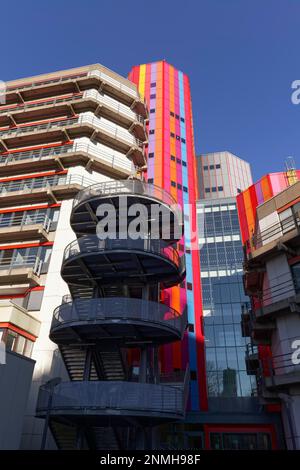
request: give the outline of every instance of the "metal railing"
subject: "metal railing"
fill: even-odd
[[[34,225],[42,225],[43,229],[49,233],[52,221],[46,214],[37,214],[31,215],[28,213],[24,213],[21,215],[16,215],[12,218],[7,220],[0,220],[0,228],[19,227],[21,230],[23,226]]]
[[[119,113],[125,115],[133,121],[137,121],[143,124],[144,122],[144,118],[133,111],[127,106],[108,96],[100,93],[97,90],[91,89],[85,91],[81,93],[77,93],[70,96],[64,97],[57,97],[50,99],[39,100],[38,102],[31,102],[18,104],[8,105],[4,107],[0,107],[0,114],[6,114],[12,111],[26,111],[30,109],[41,107],[49,105],[53,105],[86,99],[92,98],[100,104],[104,104],[113,109]]]
[[[12,128],[5,129],[0,131],[0,137],[3,136],[8,136],[12,134],[16,134],[17,135],[25,133],[34,132],[38,130],[44,130],[49,131],[51,128],[56,127],[66,127],[66,126],[74,124],[78,122],[78,117],[74,118],[69,118],[61,120],[52,121],[48,121],[44,123],[40,124],[30,125],[24,125]]]
[[[49,408],[50,396],[52,392],[51,406],[50,410],[57,414],[61,411],[62,413],[76,409],[78,413],[81,409],[83,413],[87,410],[93,410],[96,415],[98,411],[107,413],[108,410],[118,410],[122,416],[122,410],[125,415],[143,413],[147,416],[151,413],[183,417],[185,413],[186,398],[188,393],[187,388],[188,378],[181,387],[169,385],[130,382],[110,381],[83,381],[63,382],[59,384],[53,389],[43,386],[40,389],[37,404],[37,413],[43,415]],[[149,415],[149,420],[154,419]]]
[[[63,262],[67,261],[69,258],[76,257],[83,254],[96,253],[113,250],[122,250],[132,252],[149,252],[161,256],[174,263],[179,269],[181,273],[185,270],[184,256],[181,258],[177,250],[162,239],[153,239],[149,238],[141,239],[108,239],[102,240],[97,237],[97,235],[85,235],[70,243],[65,249],[64,253]]]
[[[143,124],[144,122],[144,118],[133,111],[127,106],[111,97],[107,95],[99,93],[97,90],[92,89],[90,90],[86,90],[82,97],[86,99],[91,98],[95,100],[100,104],[103,104],[114,110],[119,113],[124,115],[129,118],[133,121],[137,121]]]
[[[40,124],[23,125],[16,127],[4,129],[0,130],[0,137],[23,134],[43,130],[48,131],[56,127],[66,127],[75,124],[83,125],[86,124],[90,124],[100,130],[104,130],[117,140],[124,140],[131,145],[141,147],[143,146],[143,142],[139,139],[133,136],[128,130],[124,129],[117,125],[115,125],[109,121],[107,123],[104,118],[100,118],[94,115],[93,113],[89,111],[73,118],[72,118],[50,121]]]
[[[75,140],[74,142],[72,152],[84,152],[91,155],[96,158],[100,161],[104,162],[112,168],[121,168],[127,171],[127,173],[130,173],[132,169],[132,163],[126,156],[126,155],[114,150],[107,147],[107,151],[102,143],[97,145],[89,142],[90,143]]]
[[[71,323],[81,322],[86,323],[99,321],[118,320],[122,321],[133,320],[144,322],[149,322],[176,330],[181,336],[185,330],[187,321],[186,309],[181,316],[177,311],[166,305],[156,302],[139,299],[122,297],[111,298],[78,299],[68,303],[64,303],[55,309],[54,311],[51,329]]]
[[[11,192],[22,191],[31,192],[37,189],[42,189],[56,186],[77,184],[81,186],[88,186],[95,182],[83,176],[71,174],[71,175],[65,174],[67,175],[57,175],[46,177],[29,178],[24,180],[16,181],[4,182],[0,183],[0,195],[6,195]]]
[[[0,164],[5,164],[5,165],[19,161],[31,159],[36,160],[41,160],[45,158],[71,152],[73,151],[73,144],[66,144],[68,145],[57,146],[37,149],[29,151],[23,151],[11,153],[6,156],[0,160]]]
[[[97,69],[93,70],[88,73],[88,77],[96,77],[100,79],[102,81],[106,82],[110,84],[116,89],[128,95],[129,94],[130,95],[134,98],[139,98],[139,96],[137,90],[119,82],[103,72]]]
[[[179,207],[174,197],[169,192],[158,186],[138,180],[131,179],[133,180],[110,181],[97,183],[79,192],[75,197],[73,203],[73,208],[77,206],[80,203],[94,197],[99,196],[99,197],[106,196],[125,195],[129,194],[133,195],[135,194],[153,198],[170,206],[178,208]]]
[[[143,143],[141,140],[133,136],[128,130],[124,129],[119,126],[112,123],[104,118],[100,118],[96,116],[91,112],[87,112],[79,115],[78,123],[82,124],[87,123],[101,130],[101,129],[109,133],[113,137],[117,140],[123,139],[124,140],[132,145],[136,145],[142,147]]]
[[[265,245],[270,242],[279,238],[283,236],[290,231],[300,227],[300,220],[299,213],[296,213],[285,219],[276,223],[264,230],[260,231],[256,234],[252,236],[249,243],[250,249],[255,250]]]
[[[26,111],[29,109],[45,106],[50,105],[54,105],[67,102],[74,101],[81,99],[82,99],[83,93],[76,93],[71,96],[65,97],[57,97],[50,99],[48,99],[40,100],[36,102],[32,102],[10,105],[8,105],[4,107],[2,105],[0,108],[0,114],[5,114],[9,112],[11,111],[9,110],[16,111]]]
[[[17,254],[12,257],[4,257],[0,259],[0,270],[8,270],[10,271],[14,269],[23,268],[32,268],[33,273],[38,276],[40,275],[43,263],[40,259],[35,256],[31,255],[25,256],[19,256]]]
[[[297,292],[297,287],[296,282],[291,273],[288,272],[270,279],[269,280],[269,287],[268,287],[259,291],[258,290],[256,295],[253,295],[254,301],[254,306],[259,301],[260,306],[264,307],[288,298],[294,296]]]
[[[85,78],[96,78],[102,81],[109,83],[114,86],[118,90],[130,95],[135,98],[138,98],[138,94],[137,91],[119,82],[103,72],[99,70],[95,69],[90,71],[78,74],[61,76],[56,78],[50,78],[46,80],[42,80],[34,81],[30,83],[25,83],[13,86],[7,86],[7,92],[14,91],[20,91],[25,89],[29,89],[45,85],[49,85],[67,81]]]
[[[295,350],[292,350],[288,353],[281,354],[266,358],[260,360],[261,368],[265,376],[281,376],[287,374],[291,374],[295,372],[298,372],[300,376],[300,363],[296,364],[293,360],[293,354],[295,354]],[[294,338],[296,340],[300,338],[296,337],[290,339],[291,343]],[[300,378],[299,379],[300,384]]]
[[[21,91],[19,90],[34,88],[38,86],[46,85],[51,84],[68,81],[69,80],[87,77],[88,73],[82,73],[80,74],[68,75],[62,76],[55,78],[50,78],[46,80],[42,80],[34,81],[29,83],[25,83],[13,86],[8,86],[7,89],[8,92],[13,91]]]

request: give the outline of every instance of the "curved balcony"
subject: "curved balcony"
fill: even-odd
[[[133,417],[141,425],[152,426],[184,418],[185,414],[185,407],[188,394],[188,381],[186,373],[185,381],[180,385],[165,385],[133,382],[107,381],[92,381],[62,382],[52,388],[45,386],[40,387],[36,411],[37,417],[44,418],[49,414],[50,419],[66,419],[70,422],[79,423],[88,419],[89,425],[98,424],[101,419],[101,426],[128,426]]]
[[[70,221],[73,231],[78,234],[95,233],[97,224],[101,217],[97,214],[97,210],[100,204],[112,204],[117,213],[116,221],[124,221],[126,215],[128,225],[135,216],[129,216],[129,208],[135,204],[140,204],[147,210],[148,224],[152,219],[154,222],[159,219],[160,222],[159,233],[160,238],[173,241],[180,240],[183,234],[183,220],[182,211],[175,200],[170,193],[159,187],[152,184],[137,180],[130,180],[112,181],[95,184],[79,192],[75,197],[73,203],[73,208]],[[125,209],[127,214],[120,214]]]
[[[181,339],[185,330],[187,322],[186,311],[181,315],[173,309],[161,303],[132,298],[118,297],[112,298],[79,299],[72,302],[64,303],[55,309],[50,332],[50,339],[57,344],[68,344],[80,341],[84,342],[111,339],[123,346],[134,347],[144,341],[150,341],[157,344],[172,342]]]
[[[185,274],[185,261],[184,256],[180,257],[176,249],[163,240],[146,238],[147,239],[111,239],[101,240],[95,235],[86,235],[71,243],[65,248],[61,274],[66,283],[83,286],[94,286],[98,284],[119,284],[124,283],[137,286],[149,284],[163,283],[164,287],[170,287],[181,282]]]

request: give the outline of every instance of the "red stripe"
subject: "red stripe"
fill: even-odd
[[[37,145],[39,146],[24,147],[12,150],[10,150],[6,152],[1,152],[1,156],[6,155],[8,155],[16,153],[34,150],[50,148],[55,147],[72,144],[74,142],[73,140],[69,140],[69,141],[49,144]]]
[[[19,334],[34,342],[36,342],[35,341],[37,337],[32,335],[26,331],[17,327],[11,323],[7,322],[0,322],[0,328],[7,328],[14,331]]]
[[[3,245],[0,246],[0,250],[10,249],[21,248],[33,247],[46,246],[53,246],[54,241],[53,243],[52,241],[50,242],[32,243],[17,244]]]
[[[60,207],[61,205],[61,203],[57,203],[55,204],[46,204],[34,206],[28,206],[11,209],[12,208],[6,209],[4,209],[0,210],[0,214],[3,213],[10,213],[28,211],[38,209],[47,208],[51,208]]]
[[[35,173],[28,175],[23,176],[13,177],[2,179],[0,179],[0,182],[4,182],[15,181],[26,179],[30,179],[38,177],[48,176],[55,175],[63,174],[67,174],[68,170],[61,170],[57,171],[55,170],[51,170],[53,171],[45,172]]]

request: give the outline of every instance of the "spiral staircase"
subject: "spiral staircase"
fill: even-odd
[[[54,379],[40,387],[36,412],[37,417],[45,419],[42,447],[45,447],[49,427],[59,449],[150,449],[154,446],[152,430],[155,426],[184,419],[189,387],[189,370],[184,371],[180,374],[164,376],[159,372],[159,346],[181,340],[187,325],[186,311],[178,312],[161,301],[162,291],[183,281],[185,276],[185,257],[179,255],[176,246],[181,236],[182,220],[181,213],[170,194],[153,185],[135,179],[95,184],[79,192],[74,199],[70,222],[77,239],[65,248],[61,272],[62,278],[67,282],[71,295],[64,298],[62,304],[55,309],[50,332],[50,339],[57,344],[71,381],[63,382],[59,379]],[[136,204],[142,205],[147,223],[140,238],[134,239],[124,235],[135,217],[131,215]],[[155,204],[161,209],[156,218],[158,237],[153,239],[149,229]],[[99,234],[98,228],[106,219],[110,238]],[[109,204],[116,215],[115,219],[100,209]],[[165,222],[164,216],[168,216],[169,232],[164,236]],[[133,365],[130,351],[134,351],[139,362]],[[121,211],[125,206],[128,212],[128,217]],[[109,227],[114,227],[115,237]]]

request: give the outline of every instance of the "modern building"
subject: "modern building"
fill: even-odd
[[[197,223],[196,218],[197,182],[191,97],[189,79],[186,75],[165,61],[159,61],[133,67],[128,78],[136,84],[140,94],[146,101],[149,113],[147,156],[148,163],[147,181],[165,189],[184,209],[184,238],[179,244],[180,253],[185,254],[186,264],[186,279],[181,285],[164,292],[164,302],[181,313],[187,307],[188,328],[181,343],[163,346],[160,351],[160,359],[163,372],[171,373],[190,368],[190,396],[185,424],[176,424],[161,429],[161,440],[170,448],[202,448],[204,444],[204,432],[197,416],[199,410],[207,410],[207,399],[202,312],[202,306],[199,259],[196,228]]]
[[[237,207],[236,196],[252,184],[250,165],[230,152],[225,151],[201,155],[197,158],[199,191],[200,197],[197,206],[199,233],[201,275],[206,361],[206,374],[208,394],[208,411],[200,416],[206,431],[206,437],[209,447],[215,449],[262,449],[277,448],[282,446],[281,438],[280,419],[278,415],[265,413],[256,396],[256,382],[254,376],[248,374],[245,358],[247,339],[242,336],[240,322],[242,306],[250,300],[244,293],[243,278],[243,249]]]
[[[238,196],[237,201],[245,257],[244,266],[244,282],[246,291],[251,299],[251,305],[244,309],[242,317],[243,334],[251,339],[251,347],[248,351],[247,360],[249,370],[256,379],[259,400],[266,407],[277,406],[281,411],[285,439],[288,449],[300,449],[300,360],[299,277],[300,242],[299,233],[300,221],[299,216],[300,202],[300,171],[290,169],[286,172],[268,174]]]
[[[14,81],[6,84],[6,102],[0,107],[0,277],[1,311],[1,334],[7,348],[36,360],[31,388],[23,423],[22,448],[26,449],[53,448],[60,445],[59,436],[48,432],[43,443],[44,420],[36,417],[37,397],[41,406],[44,384],[52,380],[53,388],[58,377],[63,381],[68,379],[72,397],[73,381],[82,380],[87,353],[81,345],[74,351],[63,351],[60,343],[52,331],[58,320],[63,321],[62,311],[67,313],[80,294],[80,290],[70,292],[68,285],[60,276],[61,267],[69,251],[64,251],[67,245],[75,238],[70,222],[74,198],[82,189],[95,183],[105,183],[118,180],[123,180],[140,173],[146,163],[143,145],[147,138],[144,120],[148,117],[144,101],[140,96],[135,85],[128,80],[100,65],[93,65]],[[118,373],[118,359],[112,354],[106,354],[106,362],[102,353],[102,376],[92,361],[90,378],[99,380],[105,376],[104,368],[115,367]],[[177,250],[170,245],[169,251],[176,256]],[[49,332],[59,345],[49,339]],[[40,405],[37,415],[43,417]],[[83,287],[82,294],[88,297],[87,291]],[[47,414],[48,425],[53,418]],[[76,228],[75,234],[84,233]],[[170,342],[175,338],[170,332]],[[68,435],[62,445],[67,445]],[[89,208],[88,201],[84,207]]]

